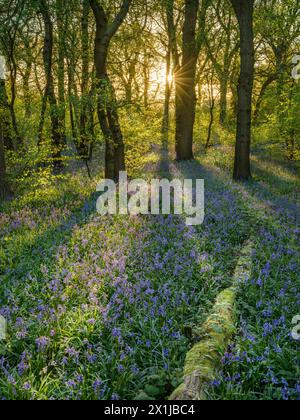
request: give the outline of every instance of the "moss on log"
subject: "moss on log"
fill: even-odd
[[[202,327],[203,337],[201,341],[193,347],[187,355],[184,370],[184,381],[173,393],[169,399],[172,400],[203,400],[207,399],[207,391],[209,384],[217,377],[221,362],[222,357],[226,351],[235,333],[235,327],[236,321],[235,316],[234,305],[238,284],[250,275],[251,265],[252,249],[253,245],[251,241],[248,241],[241,251],[240,258],[236,267],[231,288],[226,289],[219,294],[217,298],[211,314]]]

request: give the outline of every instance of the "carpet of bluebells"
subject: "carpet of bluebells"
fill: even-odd
[[[293,318],[300,314],[300,195],[299,168],[292,168],[282,162],[263,161],[254,155],[254,181],[239,188],[243,194],[245,204],[252,215],[254,223],[252,237],[254,244],[251,275],[241,287],[237,304],[239,334],[222,359],[223,368],[220,377],[212,383],[212,398],[235,400],[239,399],[300,400],[300,342],[292,338]]]
[[[165,399],[182,380],[182,370],[186,353],[201,336],[201,324],[209,314],[217,294],[231,284],[231,278],[243,244],[250,237],[254,238],[252,277],[241,288],[237,303],[239,333],[223,358],[222,372],[211,388],[211,399],[300,399],[299,344],[291,338],[291,319],[300,312],[299,219],[297,176],[284,169],[257,160],[257,179],[246,185],[235,185],[230,179],[223,152],[203,162],[166,165],[172,176],[188,178],[206,178],[206,216],[204,224],[196,228],[188,227],[180,216],[102,217],[96,214],[95,183],[88,182],[84,176],[67,176],[45,189],[35,191],[5,205],[0,212],[1,245],[0,250],[0,313],[8,321],[8,339],[0,344],[0,398],[6,399]],[[273,172],[285,183],[274,185]]]

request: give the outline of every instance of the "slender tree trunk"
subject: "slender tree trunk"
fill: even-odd
[[[170,112],[170,102],[172,87],[172,81],[170,80],[171,68],[172,68],[171,61],[171,47],[169,44],[168,49],[166,56],[166,75],[165,96],[164,102],[163,123],[162,130],[163,140],[163,144],[168,143],[169,122]]]
[[[296,84],[295,80],[293,79],[289,92],[286,92],[284,97],[286,105],[281,109],[280,120],[279,128],[280,128],[281,135],[285,140],[287,152],[287,156],[290,161],[295,160],[295,139],[297,135],[297,131],[294,124],[286,124],[286,121],[292,120],[293,104],[293,97]],[[282,95],[283,98],[283,92]]]
[[[212,129],[214,121],[214,115],[215,101],[213,85],[213,75],[211,81],[209,81],[210,89],[210,120],[209,122],[208,133],[205,148],[205,150],[209,150],[208,149],[211,145],[211,139]]]
[[[58,43],[57,69],[58,95],[58,112],[59,124],[60,136],[63,144],[66,144],[66,124],[65,117],[66,119],[65,90],[65,32],[66,28],[65,21],[65,8],[63,0],[56,0],[57,19]]]
[[[9,105],[9,108],[11,115],[12,126],[14,130],[15,134],[16,142],[16,146],[18,147],[22,146],[22,140],[19,132],[16,114],[15,111],[16,92],[17,72],[17,66],[15,60],[15,58],[12,51],[11,55],[9,67],[10,67],[10,77],[11,93],[11,97]],[[11,47],[11,48],[13,52],[13,47]]]
[[[91,134],[88,129],[88,110],[90,98],[89,91],[89,33],[88,29],[89,21],[89,11],[90,9],[89,0],[83,0],[82,10],[81,31],[81,52],[82,70],[81,93],[80,121],[80,141],[78,145],[78,151],[79,155],[82,159],[87,160],[89,156],[89,146],[91,142]]]
[[[43,140],[43,132],[45,121],[47,106],[47,97],[46,92],[45,92],[42,97],[42,101],[41,108],[39,125],[38,132],[38,146],[40,146],[42,144]]]
[[[132,104],[133,96],[133,83],[135,79],[136,75],[136,67],[138,59],[138,53],[137,55],[136,53],[134,58],[130,58],[131,61],[128,72],[128,79],[124,78],[125,97],[126,101],[128,104]]]
[[[34,61],[32,51],[32,46],[31,46],[29,41],[26,35],[23,39],[24,47],[25,52],[26,50],[26,65],[23,75],[22,73],[23,81],[22,79],[23,85],[24,110],[25,119],[26,118],[27,119],[31,118],[32,110],[31,108],[32,104],[30,89],[30,79],[32,72],[34,68]],[[36,43],[35,46],[33,47],[36,47]]]
[[[125,148],[117,111],[117,102],[115,92],[107,73],[107,59],[110,42],[112,38],[124,20],[129,10],[132,0],[123,0],[122,6],[113,23],[109,24],[106,14],[101,4],[96,0],[89,0],[96,22],[96,31],[94,49],[94,59],[96,74],[96,88],[98,93],[97,108],[98,117],[102,132],[104,136],[106,145],[105,160],[105,178],[118,181],[119,177],[119,172],[125,170]]]
[[[277,79],[277,75],[275,74],[273,74],[269,76],[262,85],[256,104],[253,119],[253,124],[257,124],[264,96],[269,86]]]
[[[53,62],[53,25],[46,0],[40,0],[41,12],[44,23],[44,29],[45,33],[43,55],[46,80],[46,85],[42,105],[39,133],[39,144],[41,143],[42,139],[45,116],[47,104],[47,99],[50,106],[50,113],[52,129],[52,157],[55,170],[60,171],[62,167],[62,155],[61,157],[63,142],[62,137],[62,133],[56,97],[55,94],[52,68]]]
[[[5,82],[4,80],[0,80],[0,106],[1,118],[2,130],[2,134],[4,145],[8,150],[13,151],[14,151],[14,147],[12,133],[12,129],[11,116],[8,102],[6,89]]]
[[[183,30],[183,53],[182,64],[175,74],[176,96],[176,154],[177,160],[189,160],[193,159],[193,132],[195,120],[196,103],[195,84],[197,60],[198,56],[196,38],[196,30],[197,18],[199,7],[199,0],[185,0],[185,18]]]
[[[107,104],[110,95],[109,88],[110,83],[106,71],[107,49],[108,47],[102,45],[99,35],[99,26],[96,32],[95,47],[95,63],[97,83],[98,100],[97,101],[97,110],[100,126],[105,139],[105,178],[115,180],[115,145],[112,131],[109,124],[107,112]]]
[[[78,140],[76,127],[76,123],[74,114],[73,103],[70,95],[69,98],[69,110],[71,129],[72,135],[74,144],[75,144],[77,151],[80,157],[81,157],[80,148],[79,150],[78,144]]]
[[[114,143],[114,155],[115,153],[114,161],[115,159],[114,166],[114,179],[117,180],[119,179],[119,172],[124,171],[126,167],[125,162],[125,147],[117,110],[117,100],[114,88],[109,80],[111,97],[111,101],[107,105],[107,116]]]
[[[0,119],[0,201],[4,200],[7,196],[9,193],[9,188],[7,180],[6,169],[5,157],[4,142],[3,124],[2,123]]]
[[[280,108],[280,105],[284,89],[285,79],[285,72],[286,68],[285,61],[284,57],[287,55],[287,50],[289,46],[280,45],[273,48],[273,49],[275,56],[276,65],[277,83],[277,92],[278,108]]]
[[[227,117],[227,104],[228,84],[228,77],[224,75],[221,77],[220,84],[220,124],[223,125],[226,123]]]
[[[149,68],[149,64],[147,56],[147,52],[146,50],[143,65],[143,69],[144,95],[144,108],[147,110],[149,106],[149,97],[150,79]]]
[[[35,79],[35,84],[38,91],[42,100],[43,97],[44,95],[44,90],[41,85],[39,77],[39,68],[38,64],[34,61],[33,62],[33,67]]]
[[[253,23],[254,0],[249,0],[245,2],[244,0],[231,0],[234,9],[239,23],[241,43],[240,49],[241,61],[241,67],[238,88],[238,104],[237,127],[237,134],[235,155],[234,176],[234,180],[246,180],[251,178],[250,149],[251,147],[251,128],[252,106],[252,96],[254,76],[254,46]]]
[[[173,80],[170,85],[168,77],[173,66],[173,72],[172,76],[176,75],[179,68],[179,61],[180,61],[177,42],[177,38],[175,21],[174,16],[174,0],[169,0],[166,4],[167,29],[168,35],[168,50],[166,58],[166,80],[165,103],[164,109],[163,130],[163,140],[164,144],[168,147],[169,116],[170,112],[170,100],[173,84]]]
[[[7,131],[7,103],[5,87],[5,81],[0,79],[0,200],[5,199],[10,192],[9,185],[7,181],[6,167],[5,156],[5,143],[7,143],[7,139],[5,142],[5,134]]]
[[[80,142],[78,139],[78,134],[76,117],[76,113],[74,109],[74,94],[73,90],[74,86],[74,66],[71,59],[71,62],[68,61],[67,71],[68,79],[68,93],[69,113],[70,119],[71,129],[73,140],[73,141],[80,156]]]
[[[32,64],[33,63],[29,62],[26,64],[26,68],[23,77],[23,86],[24,104],[24,108],[25,118],[28,119],[31,117],[31,102],[30,91],[29,82],[31,74],[32,68]]]
[[[87,111],[87,132],[89,133],[90,139],[89,137],[88,152],[88,161],[92,160],[92,157],[94,145],[96,139],[95,130],[95,106],[94,108],[95,90],[93,85],[93,83],[89,93],[89,99]]]

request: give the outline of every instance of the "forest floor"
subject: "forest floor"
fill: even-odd
[[[178,216],[100,217],[96,212],[96,181],[90,182],[85,175],[70,174],[45,188],[30,192],[6,204],[0,212],[1,243],[0,252],[0,314],[8,320],[8,340],[0,345],[0,397],[4,399],[148,399],[167,398],[182,380],[182,370],[186,354],[201,335],[201,325],[209,313],[219,292],[231,285],[232,276],[244,243],[251,237],[253,242],[251,275],[239,288],[236,306],[238,334],[222,360],[220,375],[210,386],[210,399],[300,399],[299,342],[292,339],[292,319],[300,313],[300,231],[299,227],[300,209],[299,169],[282,161],[263,158],[269,153],[258,151],[253,155],[254,178],[250,183],[238,184],[231,181],[232,152],[230,148],[218,147],[193,162],[179,164],[167,159],[156,147],[143,160],[142,166],[148,177],[154,176],[205,179],[205,223],[197,228],[187,227],[183,218]]]

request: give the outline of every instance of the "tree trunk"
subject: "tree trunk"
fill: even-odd
[[[117,102],[115,92],[107,73],[107,59],[110,42],[113,37],[124,20],[129,10],[132,0],[123,0],[122,6],[113,23],[109,24],[106,14],[101,4],[96,0],[89,0],[96,22],[96,31],[94,49],[94,59],[96,74],[96,87],[98,95],[97,106],[98,119],[105,139],[106,150],[105,155],[105,178],[110,179],[119,180],[119,172],[125,170],[125,148],[117,111]]]
[[[214,117],[215,99],[214,94],[213,81],[214,75],[212,75],[212,77],[210,81],[208,79],[208,85],[210,85],[210,99],[210,120],[209,122],[208,133],[205,148],[206,152],[208,149],[211,145],[211,139],[212,129],[214,121]]]
[[[189,160],[193,159],[193,132],[195,120],[196,103],[195,84],[197,60],[198,56],[197,50],[196,31],[197,18],[199,7],[199,0],[185,0],[185,17],[183,31],[183,53],[182,64],[177,70],[175,75],[176,95],[176,156],[177,160]]]
[[[230,103],[232,115],[236,116],[238,112],[238,92],[236,87],[237,83],[234,76],[232,75],[230,78],[230,83],[231,99]]]
[[[80,142],[78,139],[78,135],[77,124],[75,108],[74,102],[77,100],[74,101],[74,91],[73,93],[75,81],[74,80],[74,64],[70,58],[70,61],[68,61],[67,71],[68,79],[68,94],[69,112],[71,128],[72,135],[73,141],[76,147],[78,154],[81,155]]]
[[[96,137],[95,132],[95,118],[94,120],[95,114],[95,108],[94,104],[95,94],[94,86],[92,84],[92,86],[89,93],[89,99],[87,111],[87,122],[88,126],[87,131],[89,133],[90,139],[89,137],[88,152],[88,160],[90,161],[92,158],[93,150]]]
[[[225,76],[223,76],[220,81],[220,124],[223,125],[226,123],[227,117],[227,103],[228,83],[228,78]]]
[[[46,0],[40,0],[41,12],[43,18],[45,35],[44,40],[43,56],[46,80],[46,84],[42,106],[41,117],[39,131],[39,145],[42,140],[43,130],[47,101],[49,102],[50,108],[50,113],[52,129],[52,157],[55,170],[60,171],[62,167],[62,157],[61,155],[63,142],[62,139],[62,131],[59,116],[57,102],[55,94],[53,76],[52,68],[53,62],[53,25],[48,8]]]
[[[168,143],[169,121],[170,113],[170,102],[172,86],[172,81],[170,80],[171,68],[171,48],[169,44],[168,49],[166,56],[166,69],[165,94],[164,105],[163,120],[162,131],[163,139],[163,143],[166,144]]]
[[[4,200],[7,196],[9,193],[9,187],[7,181],[6,170],[5,157],[4,142],[3,125],[0,119],[0,201]]]
[[[238,104],[237,127],[237,132],[235,156],[234,175],[234,180],[246,180],[251,178],[250,149],[251,147],[251,128],[252,106],[252,96],[254,76],[254,46],[253,23],[254,0],[249,0],[246,2],[243,0],[231,0],[234,9],[239,23],[240,33],[240,47],[241,65],[239,82],[238,87]]]
[[[60,134],[61,140],[63,144],[66,144],[66,123],[65,119],[66,115],[65,94],[65,35],[66,31],[65,18],[65,9],[63,0],[56,0],[57,22],[58,49],[57,64],[57,71],[58,93],[58,113]]]
[[[1,201],[6,198],[10,191],[9,186],[7,180],[6,170],[5,153],[5,143],[8,141],[5,141],[5,134],[7,131],[7,103],[5,87],[5,81],[0,79],[0,199]]]
[[[106,105],[110,98],[109,87],[110,83],[106,71],[106,66],[108,47],[102,45],[101,41],[101,37],[99,37],[99,25],[96,32],[95,47],[95,63],[97,84],[96,86],[98,94],[97,107],[98,118],[105,141],[105,178],[115,180],[115,145],[112,131],[109,124]]]
[[[176,29],[175,21],[174,16],[174,0],[169,0],[166,4],[167,29],[168,37],[168,50],[166,58],[167,69],[166,72],[166,80],[165,103],[164,107],[163,130],[162,129],[164,146],[167,146],[168,138],[169,124],[170,104],[171,90],[172,92],[173,82],[170,85],[168,78],[172,68],[173,63],[173,76],[178,71],[180,62],[178,49]]]
[[[30,87],[30,78],[33,70],[34,62],[32,51],[36,46],[36,43],[33,48],[33,45],[32,47],[26,35],[22,40],[24,44],[24,50],[26,53],[26,57],[25,61],[26,65],[24,72],[22,75],[23,88],[24,110],[24,114],[26,119],[30,119],[31,118],[32,108],[31,110],[32,105]]]
[[[29,63],[26,63],[26,68],[23,77],[23,84],[24,104],[24,108],[25,118],[28,119],[31,117],[31,101],[30,92],[29,81],[32,69],[32,63],[27,62]]]
[[[107,116],[114,143],[114,179],[119,181],[119,171],[125,171],[126,166],[125,163],[125,147],[117,110],[117,101],[115,92],[113,87],[110,81],[109,81],[111,97],[111,101],[107,105]]]
[[[11,93],[11,97],[9,105],[9,108],[11,115],[12,126],[14,130],[15,134],[16,142],[16,146],[18,147],[22,146],[22,141],[21,137],[19,133],[18,125],[15,110],[16,94],[17,72],[17,67],[14,55],[13,54],[13,45],[11,48],[11,53],[9,65],[10,69],[10,77]]]
[[[125,99],[127,103],[131,105],[132,104],[133,96],[133,87],[134,81],[136,77],[136,68],[138,60],[138,55],[139,54],[135,53],[134,58],[130,57],[130,63],[128,71],[128,78],[125,77],[124,79]]]
[[[150,80],[149,63],[147,55],[147,51],[145,51],[145,53],[143,65],[143,73],[144,93],[144,108],[147,110],[149,106],[149,94],[150,84]]]
[[[12,134],[12,130],[11,115],[9,110],[9,106],[7,96],[5,82],[4,80],[0,80],[0,106],[1,118],[2,130],[2,134],[4,145],[8,150],[13,151],[14,151],[14,147]]]
[[[262,85],[256,104],[253,119],[253,124],[257,125],[260,112],[260,111],[264,96],[268,88],[277,78],[277,74],[273,74],[269,76]]]
[[[81,93],[80,121],[80,140],[78,144],[78,151],[79,155],[82,159],[87,160],[89,156],[89,145],[91,142],[91,134],[88,129],[88,110],[90,98],[89,91],[89,30],[88,32],[89,24],[89,12],[90,8],[89,4],[89,0],[83,0],[82,12],[81,31],[81,52],[82,70]]]

